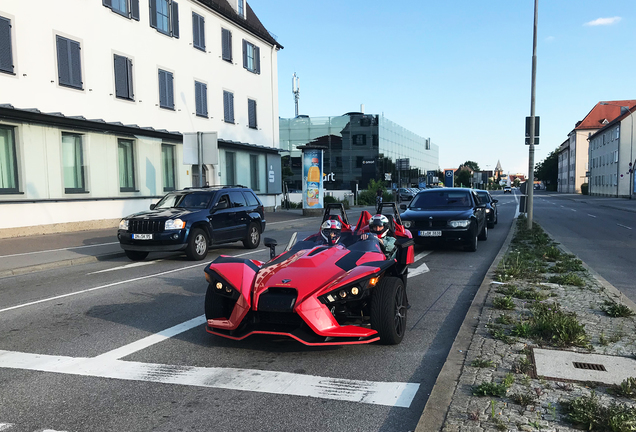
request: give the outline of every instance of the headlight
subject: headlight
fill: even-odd
[[[323,304],[329,305],[338,302],[343,302],[351,300],[356,300],[361,298],[365,295],[365,291],[376,285],[379,281],[379,277],[373,277],[368,279],[362,280],[347,286],[338,288],[326,294],[319,297]]]
[[[470,220],[452,220],[448,222],[448,224],[449,226],[455,228],[465,228],[469,226],[471,222]]]
[[[119,224],[119,229],[124,230],[128,230],[129,228],[129,220],[125,219],[122,219]]]
[[[181,229],[185,228],[185,222],[180,219],[175,219],[173,220],[167,220],[165,224],[165,230],[168,230]]]
[[[491,210],[487,208],[486,211],[486,213],[490,213],[491,211]]]
[[[411,221],[403,220],[402,222],[404,227],[407,228],[407,229],[412,227],[413,225],[413,221]]]

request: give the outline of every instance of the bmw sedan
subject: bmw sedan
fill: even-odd
[[[419,244],[433,243],[452,243],[457,244],[470,251],[477,251],[477,240],[486,240],[488,236],[488,230],[486,212],[487,205],[481,202],[475,190],[464,188],[443,188],[441,189],[429,189],[419,192],[408,205],[401,205],[402,212],[401,217],[404,227],[410,231],[415,242]]]
[[[486,208],[487,222],[488,229],[492,229],[498,222],[498,211],[497,206],[498,200],[493,198],[489,192],[485,190],[476,190],[477,193],[482,203],[486,204]]]

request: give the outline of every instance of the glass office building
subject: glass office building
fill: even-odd
[[[439,171],[439,148],[428,139],[419,136],[382,116],[359,113],[351,113],[337,117],[310,117],[302,116],[287,119],[279,118],[279,125],[283,178],[290,190],[302,190],[302,151],[299,146],[318,146],[324,148],[323,177],[325,190],[354,190],[356,182],[359,189],[365,189],[371,179],[382,180],[388,185],[397,185],[399,179],[402,186],[413,186],[426,181],[427,171]],[[396,160],[409,158],[409,169],[397,170]]]

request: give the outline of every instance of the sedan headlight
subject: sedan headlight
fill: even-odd
[[[452,220],[448,222],[448,224],[449,226],[455,228],[465,228],[469,226],[471,222],[470,220]]]
[[[119,229],[124,230],[128,230],[129,228],[129,220],[125,219],[122,219],[119,224]]]
[[[491,211],[491,209],[487,208],[486,211],[486,213],[490,213]]]
[[[403,220],[402,223],[405,228],[410,228],[414,225],[413,221]]]
[[[165,230],[172,230],[181,229],[185,228],[186,222],[180,219],[175,219],[173,220],[167,220],[165,224]]]

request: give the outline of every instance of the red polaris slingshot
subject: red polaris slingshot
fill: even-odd
[[[327,204],[322,221],[337,220],[342,228],[340,240],[334,245],[325,242],[320,232],[295,243],[295,233],[284,251],[276,257],[276,240],[265,238],[265,245],[270,248],[271,259],[266,262],[220,255],[205,270],[208,287],[205,300],[206,330],[210,333],[239,341],[253,334],[264,334],[289,336],[307,345],[363,344],[378,341],[384,344],[399,344],[405,335],[408,303],[406,292],[408,265],[414,262],[414,244],[409,231],[404,229],[395,203],[384,203],[379,211],[391,209],[391,214],[385,214],[389,221],[389,234],[395,237],[396,254],[387,259],[377,237],[369,233],[370,213],[363,211],[356,226],[349,225],[344,207],[340,204]]]

